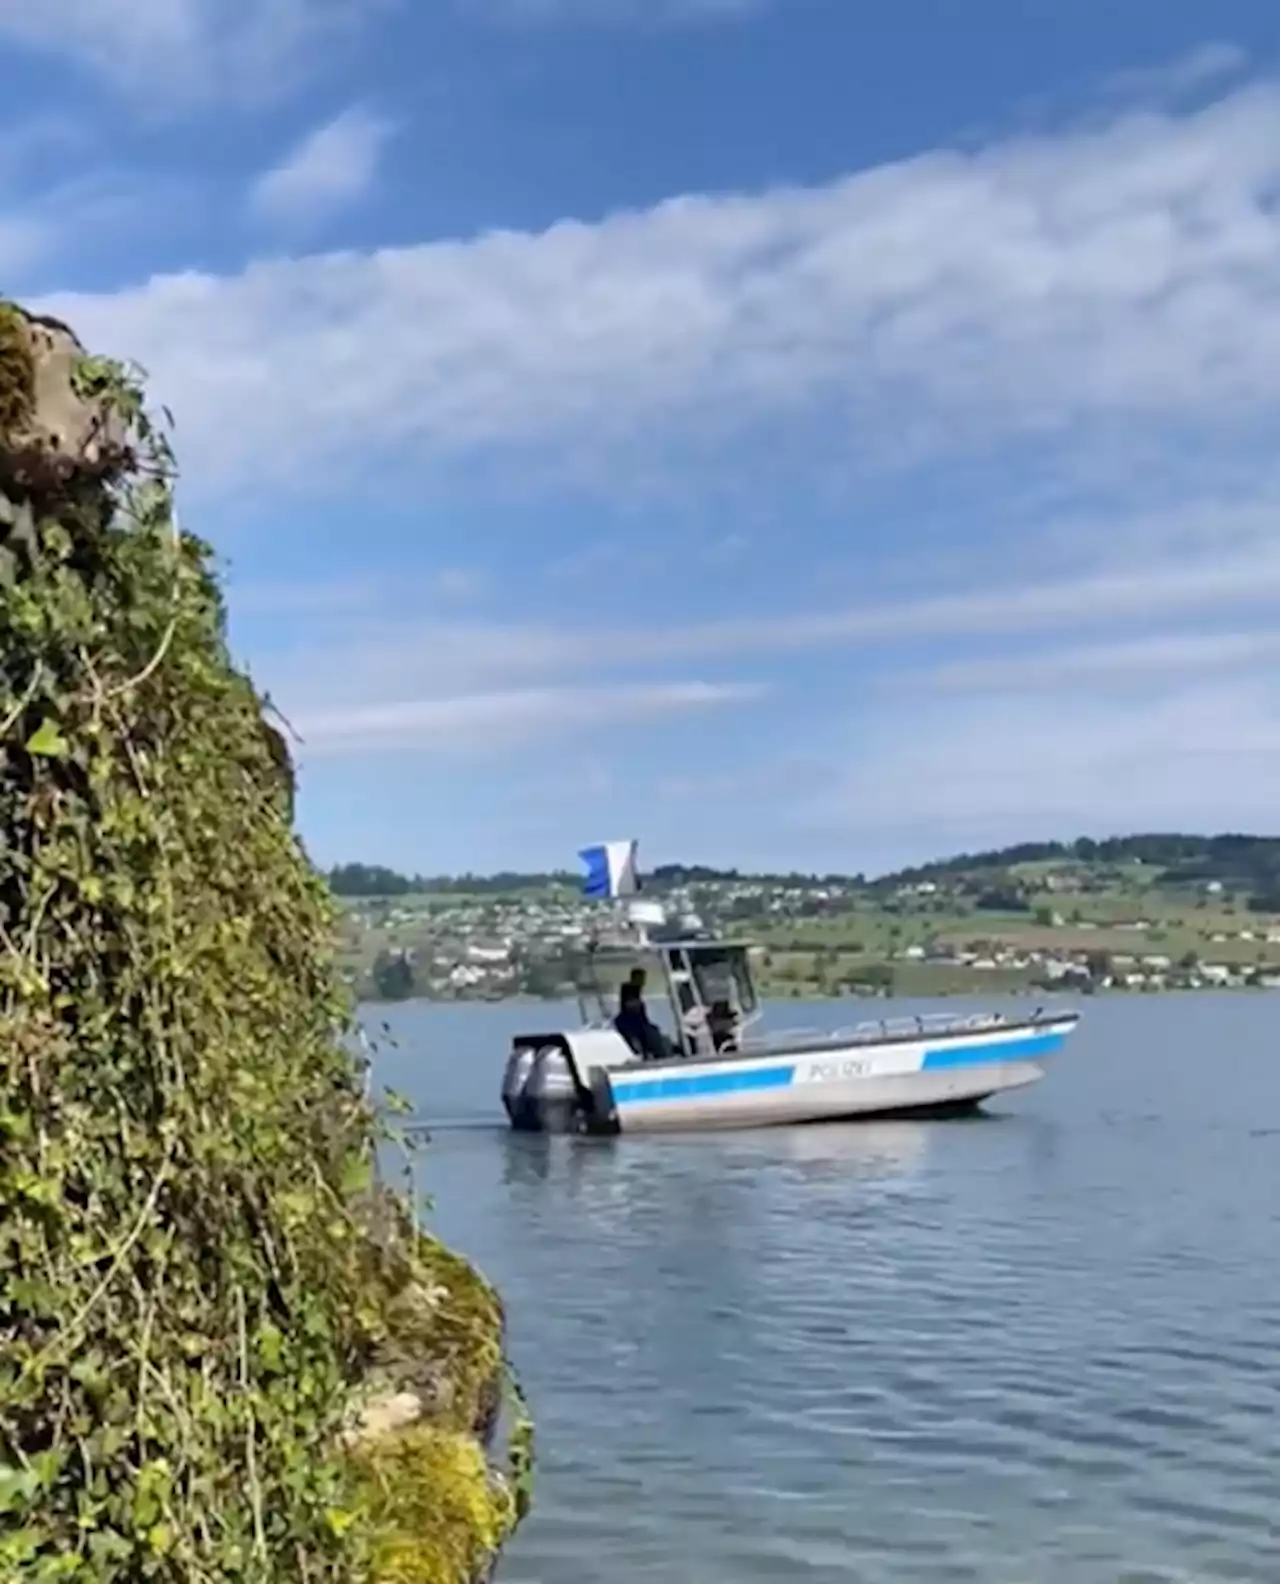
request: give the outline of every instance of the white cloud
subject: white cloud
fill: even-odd
[[[259,97],[292,86],[301,72],[321,66],[349,38],[404,2],[400,0],[0,0],[0,40],[75,66],[131,96],[141,109],[226,97]],[[653,27],[736,20],[765,8],[771,0],[454,0],[462,14],[519,24],[630,25]]]
[[[1138,99],[1165,102],[1178,99],[1242,73],[1247,69],[1249,57],[1241,47],[1230,42],[1218,41],[1201,45],[1179,58],[1162,66],[1142,68],[1117,73],[1109,79],[1104,90],[1112,98],[1128,102]]]
[[[238,275],[177,274],[113,295],[54,294],[45,302],[102,350],[132,354],[154,371],[156,392],[179,413],[187,472],[201,483],[322,482],[351,459],[526,442],[553,456],[580,447],[596,456],[640,436],[730,436],[756,418],[844,414],[841,450],[863,458],[1068,432],[1085,425],[1190,424],[1227,436],[1280,400],[1280,89],[1269,85],[1238,91],[1196,114],[1123,116],[1104,128],[994,143],[974,155],[941,152],[820,187],[741,196],[689,197],[589,224],[565,221],[546,231],[255,263]]]
[[[315,62],[324,48],[385,4],[384,0],[229,0],[0,0],[0,36],[40,53],[72,62],[138,99],[141,108],[223,96],[253,96],[288,85],[296,71]]]
[[[308,134],[288,154],[282,162],[259,178],[250,195],[250,207],[257,216],[273,224],[287,226],[309,225],[347,206],[366,195],[376,179],[381,154],[393,129],[390,122],[360,107],[353,107]]]
[[[659,773],[652,794],[670,801],[712,797],[733,784],[752,807],[770,808],[770,841],[804,834],[854,868],[876,869],[937,853],[1035,836],[1169,826],[1271,828],[1280,773],[1280,694],[1274,685],[1280,639],[1269,626],[1233,631],[1220,625],[1248,595],[1264,620],[1280,605],[1280,554],[1230,561],[1197,560],[1136,574],[1101,575],[829,613],[798,612],[764,621],[613,631],[431,622],[379,645],[370,629],[348,646],[302,649],[270,682],[288,712],[306,721],[311,698],[317,751],[424,740],[438,753],[500,751],[565,729],[625,718],[673,701],[665,685],[522,687],[385,710],[367,701],[393,696],[391,688],[479,688],[484,680],[591,675],[601,665],[667,667],[696,657],[762,655],[859,645],[877,655],[877,674],[915,685],[905,715],[902,699],[862,686],[859,718],[842,739],[838,720],[827,721],[819,740],[787,723],[786,707],[759,716],[761,754],[740,765],[715,752]],[[920,670],[918,659],[892,661],[894,642],[958,642],[987,652]],[[750,841],[767,834],[745,813],[739,820]],[[1114,635],[1171,622],[1186,625],[1119,639]]]
[[[1233,463],[1213,463],[1200,448],[1188,450],[1166,443],[1153,458],[1130,458],[1127,473],[1140,500],[1146,497],[1150,503],[1124,513],[1072,510],[1060,516],[1035,515],[1037,538],[1066,567],[1100,563],[1114,573],[1123,568],[1140,576],[1155,564],[1185,581],[1187,570],[1211,562],[1237,567],[1236,577],[1244,577],[1249,556],[1280,547],[1280,471],[1269,447],[1248,449]],[[1159,471],[1156,481],[1149,478],[1150,471]]]
[[[46,257],[56,241],[56,231],[44,219],[25,214],[0,214],[0,276],[8,282],[23,278]]]
[[[294,717],[293,724],[307,751],[331,753],[414,747],[471,755],[505,751],[528,738],[545,740],[548,735],[645,720],[745,702],[762,696],[760,687],[747,684],[715,684],[693,681],[645,685],[528,689],[358,706]]]
[[[400,623],[375,618],[275,656],[272,683],[284,699],[385,697],[393,688],[490,686],[511,679],[589,674],[603,663],[623,667],[664,666],[688,661],[793,655],[827,650],[946,639],[980,640],[1108,630],[1232,619],[1251,608],[1266,616],[1280,606],[1280,525],[1267,540],[1220,558],[1206,555],[1038,583],[987,586],[934,597],[689,624],[599,628],[584,626],[428,619]],[[1042,662],[1058,667],[1091,667],[1095,677],[1126,654],[1113,648]],[[1165,634],[1163,664],[1195,653],[1197,639]],[[1252,651],[1265,639],[1217,639],[1220,650],[1234,644]],[[961,685],[987,685],[980,665],[975,679],[961,670]],[[1204,663],[1210,663],[1212,640],[1199,640]],[[1146,668],[1159,667],[1153,649],[1146,654]]]
[[[1255,678],[1216,683],[1202,682],[1122,696],[1066,687],[962,701],[953,698],[914,717],[909,733],[887,721],[869,734],[863,724],[842,786],[803,809],[802,819],[855,836],[870,849],[958,851],[1025,838],[1137,829],[1267,830],[1276,828],[1275,786],[1280,783],[1280,698],[1265,680]]]
[[[464,0],[465,8],[477,15],[520,25],[637,26],[652,28],[738,21],[757,14],[768,8],[770,0]]]
[[[1274,631],[1176,634],[1132,640],[1081,645],[1039,653],[949,662],[897,678],[910,686],[973,693],[984,691],[1011,693],[1070,687],[1130,692],[1149,688],[1153,680],[1187,677],[1202,679],[1218,672],[1238,672],[1243,668],[1254,670],[1280,660],[1280,633]]]
[[[390,622],[382,599],[324,602],[327,639],[274,658],[264,679],[307,740],[303,757],[406,745],[453,756],[731,703],[749,695],[736,685],[634,680],[684,663],[960,639],[982,659],[947,662],[929,674],[946,698],[922,699],[904,733],[899,700],[877,698],[889,723],[850,742],[842,791],[804,816],[868,841],[960,846],[1096,826],[1269,824],[1280,759],[1272,636],[1254,630],[1280,603],[1280,487],[1267,456],[1229,489],[1213,448],[1273,422],[1280,395],[1280,89],[1263,84],[1193,114],[1124,116],[1101,128],[993,143],[976,154],[939,153],[819,188],[676,200],[650,210],[526,233],[251,264],[242,274],[163,276],[116,295],[52,295],[44,302],[99,348],[140,358],[178,417],[180,450],[193,484],[331,485],[344,469],[408,457],[427,468],[440,453],[533,446],[540,456],[613,455],[701,436],[714,443],[817,414],[858,462],[911,443],[920,455],[1066,435],[1081,457],[1143,425],[1156,464],[1175,442],[1182,475],[1202,467],[1199,499],[1123,519],[1034,521],[1028,571],[995,582],[988,562],[960,568],[946,593],[673,625],[590,630],[571,623]],[[1026,656],[1059,632],[1072,647]],[[1130,499],[1174,494],[1136,481]],[[603,664],[631,680],[600,687]],[[1040,576],[1048,553],[1069,575]]]
[[[901,729],[902,711],[891,707],[863,717],[845,739],[843,773],[829,772],[818,794],[792,800],[799,823],[854,839],[873,867],[1026,839],[1151,829],[1268,831],[1277,828],[1275,788],[1280,782],[1280,695],[1275,686],[1280,634],[1263,632],[1178,633],[948,663],[904,679],[922,686],[911,696],[909,732]]]
[[[207,220],[208,189],[201,182],[161,172],[146,172],[95,165],[68,136],[60,154],[47,146],[40,155],[57,164],[50,180],[40,185],[17,168],[20,157],[9,147],[0,150],[0,268],[6,293],[27,302],[58,269],[90,267],[108,274],[149,248],[182,246],[194,226]]]

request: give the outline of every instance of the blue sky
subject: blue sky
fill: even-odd
[[[1274,829],[1280,761],[1280,15],[1272,0],[1185,1],[897,0],[259,0],[0,0],[6,95],[0,154],[0,282],[74,324],[94,349],[137,358],[176,415],[184,517],[225,559],[237,652],[298,730],[303,834],[320,862],[359,859],[430,871],[566,864],[583,841],[637,835],[645,859],[872,870],[977,844],[1153,827]]]

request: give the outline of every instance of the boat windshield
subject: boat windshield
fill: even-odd
[[[623,983],[637,968],[647,972],[643,990],[644,1019],[653,1030],[654,1053],[665,1047],[671,1054],[694,1055],[722,1049],[737,1042],[743,1026],[758,1009],[745,945],[699,942],[652,942],[632,947],[602,947],[587,952],[578,981],[579,1003],[584,1022],[591,1026],[617,1026]],[[661,1012],[665,1000],[670,1021]]]
[[[700,1001],[708,1007],[724,1001],[742,1017],[750,1017],[758,1008],[745,946],[698,945],[687,948],[687,956]]]

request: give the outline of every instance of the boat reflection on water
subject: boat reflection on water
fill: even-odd
[[[904,1120],[898,1121],[835,1123],[809,1127],[780,1129],[769,1139],[769,1153],[776,1159],[800,1164],[828,1166],[843,1175],[862,1176],[911,1175],[922,1165],[937,1127],[945,1124]]]
[[[601,1285],[630,1294],[627,1326],[597,1340],[611,1364],[645,1369],[662,1379],[726,1368],[719,1359],[725,1327],[767,1307],[767,1294],[790,1281],[788,1273],[812,1258],[861,1260],[886,1215],[911,1224],[916,1200],[931,1205],[936,1184],[929,1166],[939,1131],[953,1125],[886,1121],[645,1139],[642,1149],[623,1139],[508,1134],[504,1142],[502,1227],[523,1260],[553,1272],[574,1261],[586,1264]],[[558,1292],[539,1303],[577,1305],[581,1294]],[[830,1319],[805,1313],[796,1323],[811,1328]]]
[[[859,1179],[881,1183],[910,1180],[923,1168],[937,1127],[983,1125],[981,1116],[968,1122],[942,1124],[912,1120],[826,1124],[797,1128],[770,1128],[696,1139],[675,1137],[647,1143],[642,1152],[619,1139],[508,1133],[504,1138],[503,1185],[519,1190],[549,1186],[573,1199],[583,1192],[598,1204],[617,1203],[631,1197],[648,1200],[659,1186],[717,1179],[726,1185],[778,1171],[787,1176],[795,1168],[827,1178]]]

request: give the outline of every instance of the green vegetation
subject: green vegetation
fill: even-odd
[[[960,854],[886,874],[870,881],[861,873],[757,872],[678,864],[659,865],[646,875],[647,883],[658,891],[675,887],[751,883],[815,888],[840,885],[882,894],[910,884],[944,879],[971,880],[988,888],[1015,870],[1024,876],[1037,868],[1115,874],[1139,865],[1161,884],[1190,884],[1216,881],[1237,890],[1269,893],[1280,890],[1280,837],[1228,834],[1209,836],[1156,833],[1107,838],[1025,843],[974,854]],[[489,896],[577,887],[580,876],[571,872],[446,876],[406,875],[380,865],[346,864],[333,868],[327,876],[332,890],[340,897],[361,898],[468,895]]]
[[[516,1519],[516,1501],[483,1456],[503,1369],[498,1300],[473,1270],[417,1230],[375,1177],[380,1125],[365,1097],[365,1072],[349,1051],[352,1005],[335,967],[335,906],[293,835],[289,755],[248,680],[231,666],[209,549],[176,527],[171,500],[172,459],[129,371],[86,355],[65,328],[0,305],[0,1568],[5,1584],[263,1584],[368,1580],[468,1584]],[[420,1388],[411,1433],[347,1440],[356,1408],[408,1384]]]
[[[327,875],[328,884],[335,895],[349,898],[392,898],[413,895],[496,895],[553,889],[559,887],[573,889],[578,885],[577,877],[569,873],[523,874],[504,872],[488,876],[471,875],[426,877],[418,875],[407,876],[380,865],[346,864],[332,868]]]
[[[1266,890],[1280,884],[1280,838],[1227,833],[1214,836],[1155,833],[1100,839],[1081,838],[1071,842],[1025,843],[984,853],[959,855],[889,875],[881,884],[901,884],[938,879],[944,876],[1028,868],[1038,866],[1090,868],[1112,870],[1138,865],[1154,871],[1161,884],[1218,882],[1248,890]]]
[[[756,971],[763,994],[776,997],[1121,989],[1141,990],[1253,985],[1280,976],[1279,839],[1236,835],[1209,837],[1141,835],[1102,842],[1040,843],[951,859],[869,880],[861,876],[770,876],[692,867],[662,867],[645,876],[646,891],[726,933],[742,933],[764,946]],[[594,915],[567,877],[501,876],[487,885],[470,876],[443,889],[438,881],[406,880],[393,897],[348,899],[342,938],[343,967],[361,995],[374,998],[562,996],[572,978],[571,939]]]

